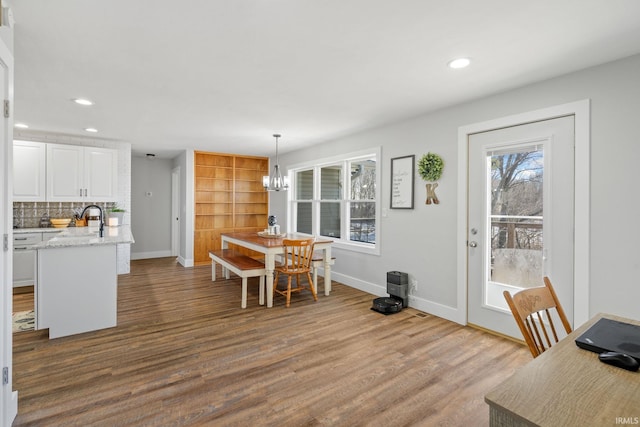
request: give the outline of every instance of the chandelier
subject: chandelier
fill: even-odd
[[[272,135],[276,138],[276,162],[271,176],[263,176],[263,185],[266,191],[278,191],[287,190],[289,187],[289,183],[288,176],[282,176],[280,169],[278,157],[278,139],[282,136],[279,134]]]

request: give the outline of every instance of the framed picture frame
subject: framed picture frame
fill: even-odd
[[[391,186],[390,209],[414,209],[414,193],[415,171],[415,154],[391,159]]]

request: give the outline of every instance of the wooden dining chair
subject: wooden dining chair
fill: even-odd
[[[559,341],[552,314],[555,310],[567,334],[573,331],[548,277],[544,277],[545,286],[525,289],[512,295],[507,291],[502,292],[524,338],[534,358]],[[543,317],[543,311],[546,316]]]
[[[291,292],[299,292],[307,288],[300,283],[300,275],[306,274],[308,282],[308,288],[311,292],[315,301],[317,301],[317,294],[311,276],[311,263],[313,252],[313,247],[314,239],[283,239],[284,255],[282,258],[282,263],[275,268],[275,274],[273,290],[275,296],[276,293],[286,296],[286,307],[290,306]],[[277,290],[278,279],[280,274],[287,275],[287,290]],[[292,289],[292,277],[296,275],[296,287]]]

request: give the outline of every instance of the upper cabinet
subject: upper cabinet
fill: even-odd
[[[41,143],[26,141],[14,141],[13,146],[13,201],[23,201],[32,202],[45,201],[46,165],[46,145]]]
[[[117,189],[117,151],[111,149],[55,144],[47,144],[47,201],[115,201]]]
[[[80,201],[84,200],[84,192],[83,165],[84,167],[83,147],[78,146],[54,144],[47,144],[47,190],[46,192],[48,201]]]
[[[84,184],[87,191],[84,197],[91,201],[111,201],[115,202],[117,199],[117,179],[118,175],[117,162],[118,155],[117,150],[92,147],[84,147]]]
[[[116,201],[117,195],[117,150],[104,148],[20,141],[14,141],[14,201],[50,201],[71,202],[76,201],[107,202]]]

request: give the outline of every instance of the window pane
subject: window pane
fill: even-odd
[[[362,160],[351,162],[350,167],[351,185],[350,200],[375,200],[376,194],[375,181],[376,183],[376,165],[375,160],[367,159],[366,160]]]
[[[297,209],[296,228],[297,232],[312,234],[312,202],[301,202],[297,204]]]
[[[330,166],[321,168],[321,200],[338,200],[342,198],[342,179],[341,166]]]
[[[307,170],[305,171],[297,172],[295,186],[296,184],[296,199],[301,200],[311,200],[313,197],[313,170]]]
[[[330,202],[325,202],[320,204],[320,235],[324,236],[340,238],[341,234],[340,203]]]
[[[356,202],[351,203],[350,212],[350,240],[359,242],[370,243],[375,243],[376,236],[375,217],[375,202]]]

